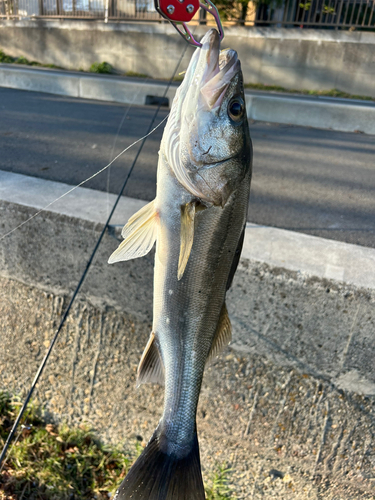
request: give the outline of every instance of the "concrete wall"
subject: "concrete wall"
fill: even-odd
[[[279,268],[246,258],[248,244],[245,238],[244,254],[226,302],[233,325],[233,342],[206,370],[197,419],[205,479],[217,463],[232,467],[230,478],[236,499],[255,497],[267,500],[311,500],[342,498],[349,500],[373,500],[375,456],[374,411],[375,378],[374,357],[375,287],[364,289],[345,283]],[[135,390],[136,368],[151,330],[153,255],[112,266],[107,265],[108,257],[118,244],[116,227],[105,236],[37,389],[36,397],[45,407],[50,418],[76,424],[84,422],[96,430],[104,440],[123,444],[126,450],[132,450],[137,439],[146,443],[160,419],[164,389],[151,385]],[[106,194],[80,188],[1,241],[0,248],[0,389],[23,393],[29,387],[96,241],[106,215]],[[0,178],[0,235],[13,229],[33,214],[66,186],[54,182],[5,173],[12,176],[22,202],[10,202],[10,185]],[[113,224],[123,223],[143,202],[124,198],[115,213]],[[271,480],[274,468],[286,476],[285,480]],[[267,240],[279,251],[282,242],[268,235]],[[331,252],[321,251],[321,262]],[[253,234],[252,246],[257,246],[256,238]],[[114,195],[108,195],[112,205]],[[270,252],[264,247],[263,256]]]
[[[225,33],[224,45],[238,50],[244,72],[245,82],[275,84],[294,89],[329,89],[336,88],[353,94],[375,96],[375,33],[322,30],[309,30],[241,27],[227,27]],[[0,48],[12,56],[22,56],[45,63],[58,65],[68,69],[88,69],[93,62],[106,60],[119,72],[133,71],[147,74],[155,78],[169,78],[185,46],[184,42],[170,25],[162,23],[113,23],[73,21],[62,20],[58,21],[31,20],[27,21],[0,21]],[[188,46],[181,67],[186,67],[193,49]],[[197,34],[203,34],[206,28],[198,27]]]

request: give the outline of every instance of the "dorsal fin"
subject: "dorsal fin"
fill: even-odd
[[[180,241],[180,249],[178,269],[178,281],[182,278],[189,258],[193,242],[194,236],[194,228],[195,210],[196,206],[195,202],[191,202],[181,206],[181,218]]]
[[[164,369],[160,353],[156,343],[154,331],[153,333],[152,331],[149,340],[142,355],[138,368],[137,375],[137,387],[145,383],[157,383],[164,386]]]
[[[153,200],[131,217],[123,229],[122,234],[124,240],[113,254],[109,258],[108,263],[111,264],[120,261],[124,261],[144,256],[150,251],[154,244],[157,237],[158,221],[158,214],[155,208],[155,200]]]
[[[231,324],[225,302],[222,307],[216,331],[206,363],[212,359],[219,354],[230,341],[232,336]]]

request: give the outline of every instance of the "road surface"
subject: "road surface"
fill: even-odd
[[[255,223],[272,226],[375,248],[375,137],[371,136],[259,122],[252,122],[250,126],[254,149],[254,168],[248,220]],[[0,88],[0,133],[1,169],[76,185],[102,168],[123,149],[146,133],[155,108],[145,106],[128,109],[128,105],[62,97],[39,93]],[[157,155],[163,129],[162,125],[147,141],[125,192],[127,196],[148,200],[155,196]],[[85,187],[117,193],[138,148],[137,144],[115,162],[109,170],[87,183]],[[165,109],[160,112],[156,124],[168,115]]]

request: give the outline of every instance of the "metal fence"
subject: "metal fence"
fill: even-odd
[[[161,20],[161,16],[155,10],[153,0],[0,0],[0,17],[17,18],[29,18],[34,17],[53,18],[71,18],[129,20]]]
[[[310,28],[345,29],[369,29],[375,31],[375,0],[263,0],[251,1],[247,4],[243,2],[237,4],[226,1],[223,5],[217,4],[227,22],[247,25]],[[28,18],[32,17],[59,18],[85,18],[111,20],[140,20],[161,21],[162,19],[155,10],[153,0],[0,0],[0,18]]]
[[[362,29],[371,29],[375,31],[375,0],[286,0],[280,3],[274,2],[260,3],[256,8],[254,23],[255,25],[264,26],[276,25],[282,27],[319,28]]]

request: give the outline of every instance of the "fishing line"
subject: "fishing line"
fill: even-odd
[[[77,295],[83,283],[97,251],[119,202],[123,192],[133,171],[140,154],[149,135],[155,130],[167,119],[168,115],[153,129],[154,124],[161,107],[161,100],[153,116],[147,134],[136,141],[118,155],[105,167],[95,174],[73,188],[42,209],[28,220],[32,219],[54,203],[64,197],[75,189],[105,170],[119,157],[132,146],[142,141],[135,157],[122,186],[114,204],[97,241],[70,301],[57,329],[51,341],[48,349],[38,369],[25,400],[9,434],[0,456],[0,467],[7,453],[7,451],[23,415],[31,398],[36,386],[49,358],[61,330],[68,316]],[[165,98],[187,49],[188,45],[186,45],[176,66],[172,76],[169,81],[162,97]],[[0,241],[20,227],[29,221],[25,221],[16,228],[0,238]]]

